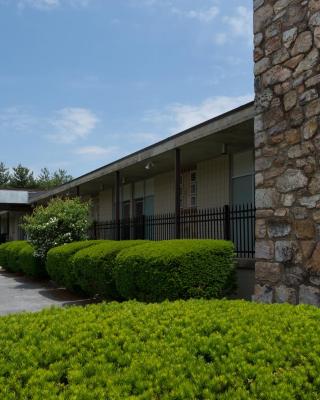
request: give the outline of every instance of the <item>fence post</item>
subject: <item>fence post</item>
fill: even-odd
[[[223,209],[224,217],[224,238],[225,240],[229,240],[231,239],[230,230],[230,206],[228,205],[224,205]]]
[[[180,204],[181,190],[180,186],[181,172],[181,155],[180,150],[178,147],[175,151],[175,237],[176,239],[180,239],[181,235],[181,213],[180,209],[181,205]]]
[[[95,240],[97,240],[97,223],[95,220],[93,223],[93,235]]]
[[[118,171],[116,171],[115,188],[115,212],[116,232],[115,239],[119,241],[120,239],[120,172]]]

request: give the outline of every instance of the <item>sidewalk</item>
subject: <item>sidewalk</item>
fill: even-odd
[[[0,268],[0,315],[3,315],[25,311],[36,311],[53,306],[82,305],[87,304],[92,302],[92,300],[82,298],[70,292],[63,288],[57,288],[47,280],[34,280],[19,274],[8,273]]]

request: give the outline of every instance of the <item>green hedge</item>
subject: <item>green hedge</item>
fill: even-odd
[[[319,400],[320,386],[320,350],[319,346],[320,328],[320,310],[310,306],[262,305],[238,301],[192,300],[147,305],[133,302],[115,303],[47,310],[37,313],[14,315],[0,318],[0,398],[7,400],[43,399],[48,400],[64,399],[93,400],[107,399],[114,400],[153,400],[192,400],[196,399],[215,400]]]
[[[26,247],[23,247],[19,253],[19,262],[21,271],[28,276],[35,277],[43,277],[47,276],[47,272],[44,264],[40,257],[36,257],[34,253],[34,249],[31,244],[27,243]]]
[[[98,295],[104,298],[115,299],[121,298],[116,288],[114,277],[114,269],[116,256],[124,249],[129,248],[146,243],[146,241],[133,241],[106,241],[103,243],[96,246],[83,249],[77,252],[72,259],[73,267],[72,272],[72,279],[75,279],[76,285],[80,288],[82,292],[90,296]]]
[[[36,277],[41,277],[46,276],[46,272],[45,268],[43,264],[38,257],[35,257],[34,252],[32,245],[26,241],[13,241],[0,245],[0,265],[8,271],[13,272],[22,272],[29,276]]]
[[[8,271],[13,272],[22,272],[22,266],[20,260],[20,254],[23,249],[30,245],[25,241],[20,240],[22,241],[13,241],[6,243],[0,246],[0,249],[3,245],[4,250],[3,251],[3,257],[2,255],[3,263],[5,265],[1,265]]]
[[[4,268],[7,268],[8,262],[8,254],[7,249],[9,246],[10,242],[7,242],[0,245],[0,266]]]
[[[136,299],[142,301],[157,301],[193,298],[221,298],[234,289],[235,283],[234,248],[232,243],[224,241],[204,240],[173,240],[171,241],[155,242],[127,249],[120,253],[117,258],[117,264],[115,268],[115,278],[118,291],[125,299]]]
[[[82,249],[99,244],[105,241],[91,240],[85,241],[75,242],[59,246],[52,249],[48,252],[46,262],[46,269],[48,273],[52,280],[58,284],[71,290],[76,290],[75,276],[73,275],[72,256]]]

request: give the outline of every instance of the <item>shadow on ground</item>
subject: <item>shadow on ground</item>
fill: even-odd
[[[17,273],[10,273],[4,270],[0,269],[0,315],[10,314],[10,313],[26,311],[38,311],[44,308],[55,306],[85,305],[97,302],[95,300],[82,297],[71,292],[64,288],[57,287],[53,282],[45,279],[33,279]]]

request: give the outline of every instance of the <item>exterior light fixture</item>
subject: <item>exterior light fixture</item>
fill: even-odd
[[[154,167],[154,163],[152,162],[148,162],[145,167],[146,170],[149,170]]]
[[[222,155],[227,155],[228,153],[228,145],[224,143],[222,143],[221,154]]]

